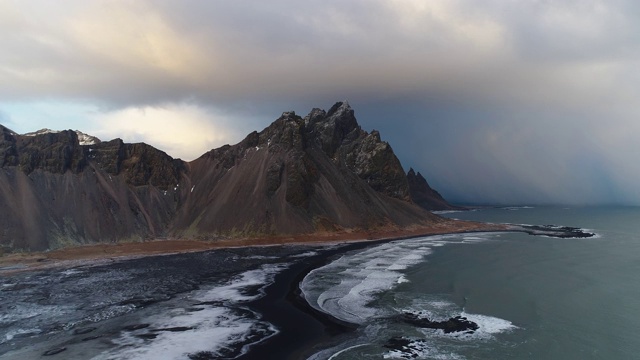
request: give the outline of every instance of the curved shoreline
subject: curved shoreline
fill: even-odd
[[[336,318],[330,314],[318,310],[311,306],[304,297],[300,288],[300,283],[310,272],[335,260],[337,256],[353,251],[363,249],[390,241],[408,238],[421,237],[417,235],[396,238],[355,242],[333,249],[322,250],[318,255],[302,260],[280,273],[266,291],[269,295],[251,304],[252,308],[264,315],[263,319],[275,325],[279,329],[279,333],[273,337],[251,347],[251,351],[237,359],[244,360],[265,358],[260,354],[274,355],[279,359],[306,359],[320,351],[328,349],[341,343],[342,335],[346,335],[357,330],[359,325],[346,322]],[[497,232],[521,232],[536,236],[552,236],[560,238],[575,237],[587,237],[592,234],[584,232],[577,228],[516,225],[505,224],[504,228],[473,231],[462,231],[454,233]],[[297,326],[304,323],[303,327]]]

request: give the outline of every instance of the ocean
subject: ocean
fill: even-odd
[[[579,239],[560,239],[516,233],[481,233],[420,238],[380,245],[350,254],[310,273],[302,284],[308,299],[315,307],[340,319],[360,324],[351,338],[318,355],[314,359],[524,359],[633,359],[640,353],[640,279],[640,209],[616,207],[602,208],[506,207],[442,214],[454,218],[499,223],[578,226],[595,233],[596,237]],[[480,326],[474,333],[458,332],[446,334],[441,330],[417,327],[407,323],[402,314],[418,314],[433,321],[444,321],[456,316],[464,317]]]
[[[537,359],[633,359],[640,354],[640,249],[640,207],[502,207],[441,214],[453,218],[499,223],[574,226],[595,233],[596,237],[560,239],[515,232],[475,233],[421,237],[396,241],[326,246],[286,246],[217,250],[200,253],[147,257],[104,265],[0,275],[0,359],[105,359]]]

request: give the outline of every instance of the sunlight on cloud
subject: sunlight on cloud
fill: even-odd
[[[173,157],[177,157],[187,160],[193,160],[211,149],[222,145],[228,142],[232,136],[232,131],[219,124],[225,121],[218,115],[212,114],[198,107],[190,105],[171,105],[164,107],[152,107],[130,108],[97,115],[92,119],[95,129],[92,134],[103,140],[109,140],[115,138],[121,138],[126,142],[144,142],[166,152]]]
[[[108,2],[97,4],[80,13],[70,21],[70,28],[75,39],[85,50],[101,59],[106,59],[121,66],[146,70],[155,69],[172,75],[181,77],[185,80],[191,80],[199,78],[195,72],[199,67],[200,62],[197,48],[190,39],[177,32],[165,18],[151,7],[141,2],[137,3]],[[206,59],[210,67],[212,59]]]

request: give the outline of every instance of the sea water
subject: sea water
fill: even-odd
[[[508,207],[442,214],[454,218],[500,223],[573,226],[585,228],[596,234],[593,238],[562,239],[507,232],[435,236],[396,241],[345,254],[324,266],[310,272],[300,284],[306,299],[315,309],[342,321],[357,324],[357,330],[313,355],[312,359],[630,359],[640,357],[640,209],[619,207],[599,208],[527,207]],[[477,324],[477,331],[444,333],[443,331],[415,326],[405,321],[406,313],[440,322],[459,315]]]

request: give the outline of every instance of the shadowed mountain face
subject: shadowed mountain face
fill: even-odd
[[[188,164],[146,144],[125,144],[119,138],[105,143],[95,139],[82,146],[75,131],[46,132],[21,136],[0,125],[0,243],[5,250],[42,250],[83,243],[126,241],[161,237],[202,238],[211,239],[234,236],[301,234],[314,232],[404,226],[437,222],[441,219],[422,209],[411,200],[415,193],[410,186],[411,176],[407,177],[388,143],[380,140],[378,131],[366,132],[360,128],[348,103],[339,102],[328,111],[314,109],[304,119],[289,111],[261,132],[253,132],[238,144],[214,149]],[[430,209],[449,205],[440,198]]]
[[[417,174],[411,167],[407,175],[407,177],[411,199],[418,205],[427,210],[433,211],[436,210],[460,210],[465,208],[451,205],[435,190],[431,188],[425,178],[418,172]]]

